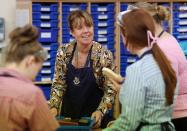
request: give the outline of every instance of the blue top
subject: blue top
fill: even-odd
[[[147,125],[143,127],[142,127],[141,131],[160,131],[161,127],[160,123],[168,121],[172,121],[171,120],[173,105],[167,106],[166,107],[165,88],[165,84],[160,69],[155,60],[152,54],[147,54],[141,59],[128,67],[126,71],[126,78],[120,90],[119,98],[122,105],[122,110],[121,114],[117,120],[114,123],[111,128],[108,128],[103,131],[123,131],[133,131],[137,128],[141,121],[142,122],[146,122],[151,124],[152,125]]]

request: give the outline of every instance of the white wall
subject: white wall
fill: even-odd
[[[6,44],[8,36],[8,35],[10,32],[11,31],[16,27],[16,0],[1,0],[0,9],[0,17],[3,17],[5,20],[5,41],[0,43],[2,46],[2,44]]]
[[[1,0],[0,9],[0,17],[3,17],[5,21],[5,40],[4,42],[0,42],[0,47],[8,42],[8,35],[10,32],[11,31],[16,27],[16,0]],[[1,63],[1,58],[0,60],[0,65]],[[0,55],[1,57],[1,53]]]

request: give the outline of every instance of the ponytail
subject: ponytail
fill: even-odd
[[[174,70],[171,65],[171,62],[170,62],[162,51],[157,44],[153,44],[152,50],[153,54],[154,57],[159,66],[163,76],[165,83],[166,89],[165,94],[166,100],[166,104],[169,105],[173,104],[173,102],[174,94],[177,82],[176,74]]]

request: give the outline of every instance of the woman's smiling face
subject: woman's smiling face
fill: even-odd
[[[81,24],[75,27],[74,28],[71,32],[73,37],[75,38],[77,42],[84,45],[89,44],[92,42],[94,33],[93,26],[87,26],[84,19],[82,19],[81,22]]]

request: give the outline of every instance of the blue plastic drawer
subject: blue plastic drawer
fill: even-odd
[[[108,49],[110,50],[114,49],[114,43],[108,43],[107,46]]]
[[[110,34],[114,35],[114,27],[101,28],[100,26],[99,28],[97,27],[94,28],[94,33],[98,35],[106,35]]]
[[[123,78],[124,77],[126,76],[126,72],[125,71],[121,71],[120,74]]]
[[[123,11],[127,10],[128,4],[124,3],[121,3],[121,11]]]
[[[182,34],[178,33],[175,33],[173,34],[177,39],[182,40],[186,40],[187,38],[187,33]]]
[[[51,68],[49,67],[43,67],[40,72],[40,74],[43,74],[41,75],[45,74],[48,75],[46,74],[51,74]]]
[[[183,33],[187,32],[187,26],[179,26],[181,27],[177,28],[177,31],[181,33]]]
[[[136,57],[138,56],[121,56],[121,58],[120,58],[122,63],[132,63],[136,62],[138,58]]]
[[[179,20],[178,23],[178,25],[186,25],[187,27],[187,19],[182,19],[184,20]]]
[[[46,60],[45,63],[44,61],[42,66],[45,68],[46,67],[51,67],[51,65],[50,60]]]
[[[51,50],[53,51],[57,51],[58,49],[58,45],[59,47],[58,43],[51,43]]]
[[[114,41],[114,36],[112,35],[108,35],[110,36],[95,36],[95,40],[98,42],[102,42],[100,43],[105,42],[109,42]]]
[[[39,41],[42,42],[57,42],[58,34],[58,29],[57,28],[53,28],[51,29],[41,29],[40,34]]]
[[[88,125],[84,126],[79,125],[75,126],[66,125],[62,125],[56,130],[59,131],[92,131],[93,123],[94,125],[94,120],[93,120],[89,117],[82,117],[82,119],[84,119],[88,120]],[[60,120],[64,119],[64,117],[59,117],[56,119]]]
[[[115,20],[114,22],[114,18],[113,20],[94,20],[94,26],[97,27],[107,27],[114,26]]]
[[[70,33],[70,29],[66,27],[67,28],[62,28],[62,34],[68,36],[72,35]]]
[[[52,66],[51,69],[52,73],[53,71],[52,77],[54,74],[55,66]]]
[[[49,4],[45,5],[39,4],[32,4],[32,11],[35,12],[57,12],[58,10],[58,4]]]
[[[181,18],[179,19],[187,18],[187,12],[185,11],[186,12],[182,12],[174,11],[173,14],[173,19],[174,19]]]
[[[42,75],[38,74],[35,79],[36,82],[40,82],[41,80],[41,76]]]
[[[72,42],[73,41],[74,41],[73,37],[72,39],[69,39],[63,38],[62,42],[63,44]]]
[[[178,11],[174,11],[173,14],[173,19],[178,19],[179,17],[179,12]]]
[[[80,9],[82,10],[86,10],[87,6],[86,4],[76,4],[72,3],[66,4],[62,3],[62,12],[69,12]]]
[[[187,5],[180,5],[179,7],[179,11],[187,11]]]
[[[173,5],[173,9],[181,11],[186,11],[187,10],[187,6],[186,3],[174,3]]]
[[[91,12],[106,12],[107,11],[114,12],[114,4],[91,4]]]
[[[51,45],[49,44],[42,44],[43,48],[48,51],[52,50],[51,49]]]
[[[120,54],[127,55],[131,55],[131,53],[125,48],[121,48],[120,50]]]
[[[63,30],[62,37],[62,38],[65,37],[68,39],[69,39],[73,38],[69,31],[69,30],[64,29],[66,30],[62,29]]]
[[[127,55],[132,55],[125,47],[122,51],[122,48],[120,54]]]
[[[33,20],[33,25],[34,25],[41,28],[57,28],[58,26],[58,20],[42,21],[40,20]]]
[[[184,33],[187,32],[187,26],[174,26],[173,31],[174,32]]]
[[[57,20],[58,18],[58,13],[57,12],[45,13],[37,12],[33,12],[32,15],[33,20],[51,20],[49,19]]]
[[[62,39],[63,43],[68,43],[74,40],[74,38],[72,36],[68,35],[62,35]]]
[[[41,82],[47,82],[52,81],[52,75],[54,74],[46,74],[48,75],[43,74],[41,77]]]
[[[57,51],[50,51],[51,60],[52,58],[56,58]]]
[[[187,12],[181,12],[183,13],[179,13],[179,16],[178,14],[179,18],[187,18]]]
[[[43,92],[46,99],[47,100],[51,99],[50,98],[51,85],[50,84],[48,85],[42,85],[38,87],[43,91]]]
[[[95,13],[90,14],[93,16],[93,19],[103,20],[114,19],[114,12],[110,12],[105,14],[97,13],[93,12]]]
[[[68,22],[69,21],[63,21],[62,26],[62,28],[68,28],[69,27]]]
[[[69,12],[62,12],[62,21],[67,23],[69,14],[71,13]],[[62,22],[62,24],[63,24],[63,23]]]
[[[52,67],[55,66],[56,56],[55,58],[51,58],[50,61]],[[51,71],[54,72],[54,70]],[[53,69],[54,69],[54,68],[53,67]]]
[[[175,18],[173,20],[173,26],[178,26],[179,24],[179,20],[181,19]]]
[[[125,71],[128,65],[128,64],[121,61],[120,64],[120,69],[121,71]]]
[[[114,55],[116,50],[114,49],[110,49],[110,50],[112,53],[114,58],[116,57]]]

